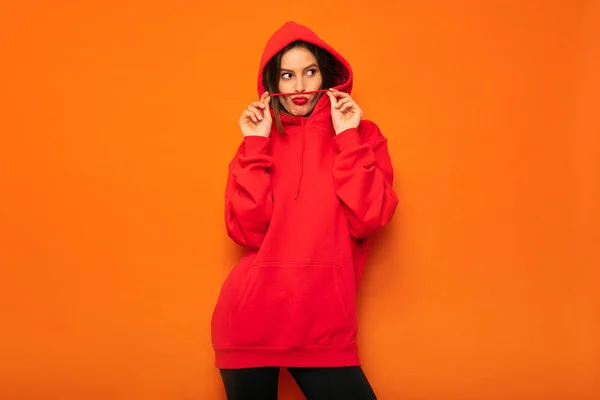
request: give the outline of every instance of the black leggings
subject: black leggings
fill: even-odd
[[[356,366],[350,367],[316,368],[287,368],[290,373],[300,388],[307,400],[375,400],[376,396],[360,366]],[[278,382],[280,367],[260,367],[262,368],[224,369],[220,370],[228,400],[276,400],[278,395]]]

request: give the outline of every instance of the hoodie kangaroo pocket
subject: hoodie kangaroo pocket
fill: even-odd
[[[245,288],[241,294],[238,305],[231,315],[231,326],[236,345],[249,346],[255,345],[297,347],[313,345],[346,344],[354,340],[356,332],[353,315],[355,300],[354,294],[343,279],[342,266],[335,264],[283,263],[263,263],[249,268]]]

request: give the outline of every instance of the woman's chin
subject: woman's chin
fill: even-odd
[[[291,114],[295,116],[305,116],[311,113],[314,107],[314,105],[304,104],[306,105],[300,105],[292,104],[290,111]]]

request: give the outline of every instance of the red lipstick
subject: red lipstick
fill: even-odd
[[[303,105],[307,103],[308,102],[308,98],[303,96],[298,96],[293,98],[292,97],[292,101],[297,105]]]

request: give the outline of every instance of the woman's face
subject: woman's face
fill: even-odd
[[[302,92],[322,89],[323,79],[316,59],[312,52],[303,47],[296,47],[288,51],[282,56],[279,80],[279,91],[282,93],[297,93],[297,95],[279,97],[281,104],[289,114],[297,116],[305,116],[311,113],[322,93],[302,95]]]

